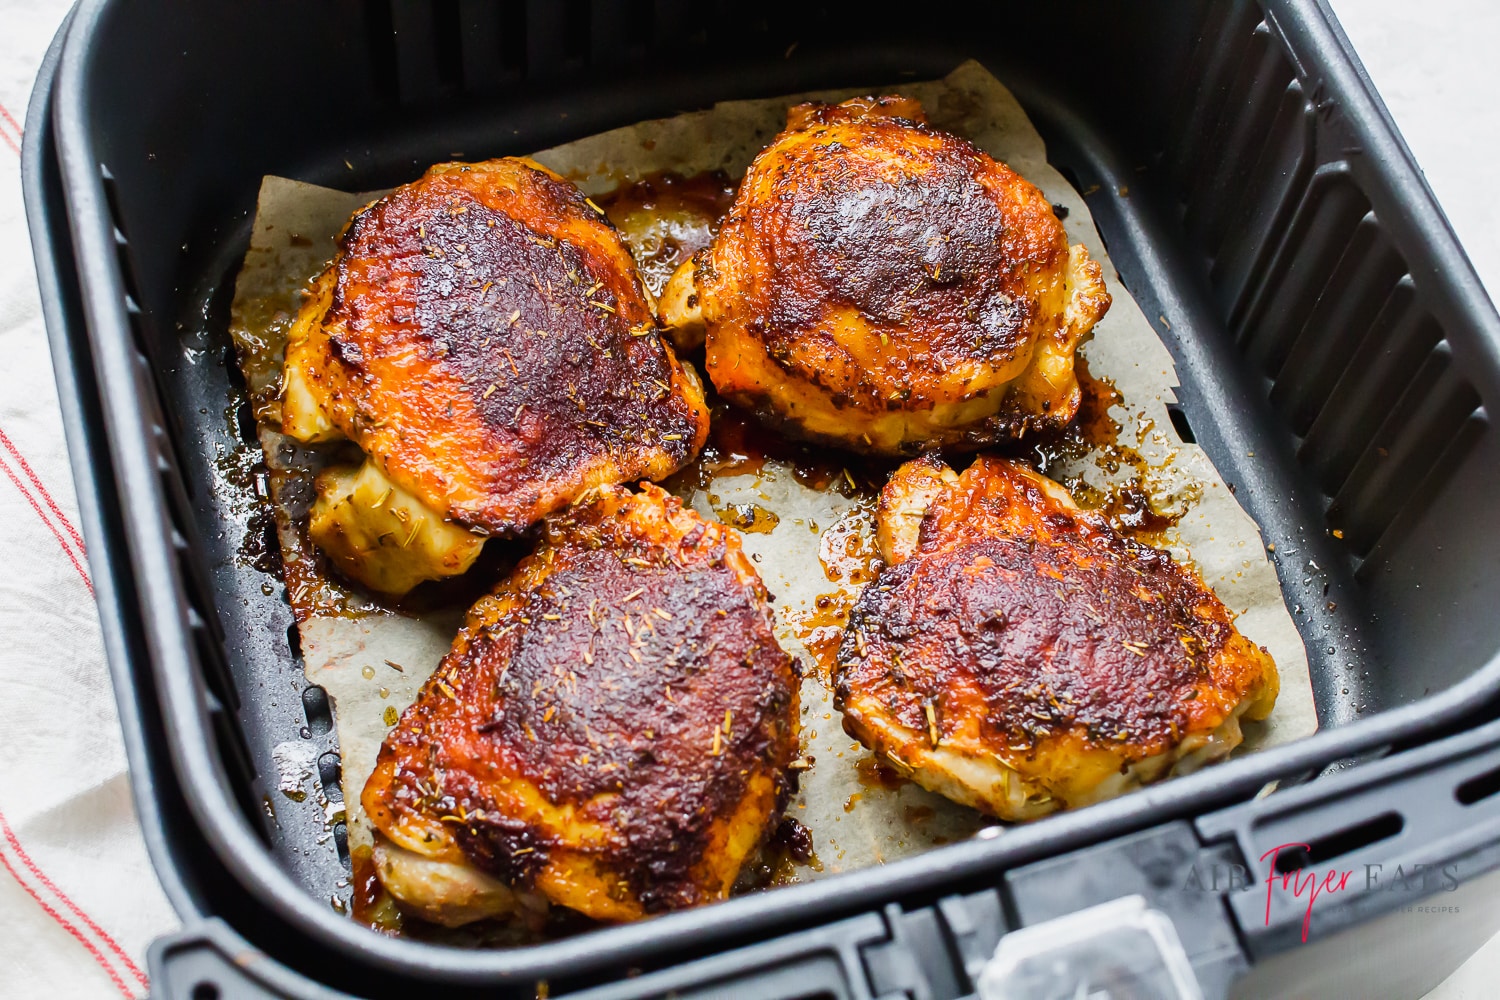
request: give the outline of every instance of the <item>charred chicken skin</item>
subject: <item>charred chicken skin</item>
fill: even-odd
[[[899,96],[793,107],[785,130],[755,159],[714,242],[681,267],[663,292],[660,315],[680,345],[706,336],[706,372],[721,394],[790,434],[867,453],[911,455],[936,445],[973,448],[1022,435],[1030,427],[1063,425],[1076,413],[1081,397],[1074,371],[1074,351],[1110,305],[1099,268],[1082,246],[1070,246],[1050,203],[1037,188],[965,140],[929,127],[919,103]]]
[[[620,921],[722,899],[784,805],[787,769],[797,755],[798,679],[792,659],[776,643],[766,590],[730,528],[707,522],[649,483],[639,493],[607,486],[544,522],[545,540],[505,583],[473,607],[450,652],[386,740],[361,801],[378,833],[374,863],[384,885],[407,909],[447,926],[557,903],[601,920]]]
[[[909,462],[896,472],[881,494],[877,538],[888,565],[859,598],[837,657],[835,697],[846,731],[930,790],[1005,820],[1023,820],[1094,802],[1224,757],[1241,742],[1240,719],[1265,719],[1274,705],[1280,681],[1272,657],[1236,631],[1231,613],[1197,575],[1161,551],[1121,536],[1103,518],[1080,510],[1061,486],[1013,462],[983,455],[960,476],[932,456]]]
[[[513,535],[597,485],[665,477],[692,459],[707,433],[707,410],[697,377],[659,336],[652,301],[619,234],[572,184],[527,159],[502,159],[482,163],[438,165],[354,215],[336,258],[315,284],[289,335],[284,368],[283,430],[303,442],[349,438],[366,453],[366,468],[334,469],[320,479],[312,536],[347,574],[379,590],[400,593],[418,581],[464,571],[487,534]]]

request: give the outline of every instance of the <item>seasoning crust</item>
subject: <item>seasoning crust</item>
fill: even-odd
[[[1120,535],[1102,517],[1079,510],[1059,485],[1007,460],[982,455],[956,479],[931,458],[907,463],[888,484],[880,517],[920,519],[915,546],[903,545],[899,525],[886,530],[898,551],[854,607],[838,656],[835,697],[848,731],[936,790],[1004,818],[1024,818],[1096,800],[1159,777],[1195,753],[1194,764],[1226,754],[1240,741],[1238,719],[1264,719],[1274,703],[1279,681],[1271,657],[1236,631],[1232,614],[1192,570],[1173,561],[1169,554]]]
[[[479,869],[495,880],[605,920],[622,920],[722,899],[785,801],[787,769],[797,754],[798,677],[793,662],[775,640],[766,591],[731,530],[704,520],[649,484],[639,493],[608,486],[545,522],[543,543],[493,594],[477,603],[447,656],[384,744],[361,801],[380,834],[406,851]]]
[[[663,294],[663,318],[682,342],[684,328],[705,328],[707,374],[722,394],[790,434],[863,452],[910,455],[936,444],[971,448],[1019,436],[1029,427],[1060,426],[1075,414],[1081,397],[1072,368],[1074,350],[1110,304],[1098,267],[1081,247],[1070,248],[1063,227],[1040,190],[966,140],[930,127],[918,102],[899,96],[797,106],[788,113],[788,126],[754,161],[712,246],[696,255]]]
[[[357,213],[343,235],[339,255],[315,286],[288,340],[283,428],[305,441],[346,435],[363,449],[387,477],[441,516],[479,534],[515,534],[595,485],[664,477],[689,461],[705,440],[708,419],[700,384],[658,334],[650,297],[619,234],[573,185],[529,160],[510,158],[472,164],[440,164]]]

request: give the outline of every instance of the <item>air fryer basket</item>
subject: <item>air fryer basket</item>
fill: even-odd
[[[1118,835],[1245,801],[1272,778],[1287,784],[1475,724],[1500,688],[1500,533],[1495,528],[1500,449],[1483,404],[1500,398],[1500,325],[1472,270],[1327,10],[1314,0],[977,3],[914,14],[908,4],[740,5],[679,0],[432,0],[148,4],[140,0],[83,0],[28,120],[27,193],[102,616],[148,840],[173,902],[187,917],[222,917],[228,940],[250,942],[297,972],[348,989],[376,992],[437,980],[474,985],[600,975],[689,956],[885,904],[993,884],[1000,873]],[[521,153],[630,122],[735,98],[936,77],[973,56],[1013,88],[1048,142],[1050,158],[1083,190],[1122,277],[1175,356],[1181,378],[1179,425],[1202,444],[1261,526],[1308,649],[1322,732],[1113,802],[893,865],[525,949],[470,953],[369,934],[329,905],[348,890],[342,840],[324,835],[322,809],[273,796],[272,748],[288,739],[313,742],[329,797],[341,796],[328,700],[303,680],[289,608],[243,544],[264,527],[245,491],[222,489],[224,465],[254,442],[226,332],[227,308],[261,176],[272,172],[356,191],[400,183],[436,160]]]

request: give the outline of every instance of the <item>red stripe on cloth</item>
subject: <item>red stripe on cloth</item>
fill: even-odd
[[[47,507],[56,517],[76,545],[80,555],[86,555],[86,549],[82,536],[66,516],[30,465],[10,438],[0,428],[0,443],[12,454],[31,483],[41,495]],[[5,110],[0,105],[0,111]]]
[[[4,106],[0,104],[0,115],[15,131],[14,139],[6,129],[0,127],[0,137],[19,155],[21,151],[20,141],[25,133],[16,120]]]
[[[31,875],[60,900],[72,914],[84,923],[119,959],[134,978],[144,987],[150,986],[148,977],[133,961],[121,946],[62,891],[51,880],[34,862],[22,846],[8,822],[3,812],[0,812],[0,828],[6,840]],[[27,887],[34,897],[37,895]],[[17,874],[11,869],[13,875]]]
[[[55,537],[92,596],[92,583],[78,556],[86,552],[82,537],[63,512],[27,461],[7,435],[0,429],[0,442],[11,454],[78,549],[76,554],[11,467],[0,458],[0,466]],[[104,943],[141,987],[149,989],[149,979],[121,946],[61,890],[35,863],[19,842],[4,815],[0,811],[0,827],[5,839],[28,872]],[[112,964],[94,943],[22,878],[4,852],[0,850],[0,863],[22,888],[46,913],[88,951],[127,1000],[135,1000],[136,996]],[[0,104],[0,115],[15,131],[19,138],[25,133],[8,110]],[[4,130],[0,128],[0,137],[19,155],[21,146]]]
[[[135,995],[128,987],[119,974],[99,950],[81,931],[41,897],[32,887],[23,880],[4,853],[0,851],[0,863],[23,889],[47,914],[87,950],[104,970],[116,987],[127,1000],[135,1000]]]
[[[37,515],[53,534],[63,552],[67,556],[91,595],[94,596],[94,589],[87,572],[77,556],[69,546],[62,533],[46,515],[41,506],[28,490],[16,474],[4,460],[0,458],[0,468],[27,500]]]
[[[0,104],[0,116],[13,127],[18,135],[24,135],[24,130],[3,104]]]

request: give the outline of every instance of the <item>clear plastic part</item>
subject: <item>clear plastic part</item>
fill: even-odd
[[[1005,935],[978,979],[979,1000],[1202,1000],[1202,995],[1189,960],[1169,916],[1149,907],[1141,895],[1131,895],[1021,929]]]

